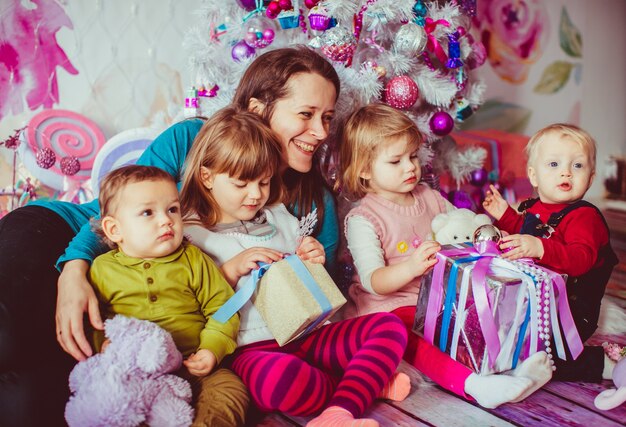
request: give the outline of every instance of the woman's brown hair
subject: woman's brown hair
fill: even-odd
[[[248,109],[250,100],[254,98],[260,101],[264,106],[261,116],[269,123],[274,111],[275,104],[278,100],[289,96],[288,82],[295,74],[308,73],[317,74],[332,83],[338,97],[340,90],[340,83],[339,78],[333,66],[324,58],[310,48],[302,46],[275,49],[265,53],[256,58],[246,70],[234,95],[233,103],[241,109]],[[318,231],[324,219],[324,188],[329,188],[320,168],[320,159],[323,154],[321,149],[316,152],[311,170],[305,174],[289,168],[284,172],[283,181],[287,190],[282,201],[295,216],[302,216],[310,213],[314,204],[317,208],[318,220],[317,227]]]

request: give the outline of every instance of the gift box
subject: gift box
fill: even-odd
[[[263,275],[252,298],[253,303],[263,318],[279,345],[283,345],[291,341],[307,334],[321,326],[330,318],[345,304],[346,300],[330,276],[322,265],[300,260],[297,256],[293,255],[283,260],[272,264]]]
[[[437,256],[439,261],[433,270],[424,277],[418,299],[415,321],[413,330],[456,360],[471,368],[475,373],[483,375],[506,371],[514,368],[523,360],[538,351],[544,350],[551,354],[555,349],[556,357],[565,358],[565,343],[558,325],[563,328],[568,346],[574,358],[582,351],[582,344],[578,336],[569,310],[563,277],[530,261],[507,261],[500,258],[498,249],[479,250],[470,244],[457,245],[444,245]]]

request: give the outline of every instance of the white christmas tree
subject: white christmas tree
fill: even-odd
[[[472,171],[481,167],[487,153],[482,149],[470,149],[460,152],[449,135],[455,125],[470,116],[481,104],[485,85],[471,80],[470,71],[484,63],[485,51],[481,43],[473,39],[470,28],[476,0],[425,1],[421,0],[228,0],[207,2],[197,13],[200,23],[188,32],[184,45],[189,51],[194,86],[186,100],[187,114],[210,115],[230,102],[242,74],[256,55],[268,50],[296,44],[308,45],[327,57],[333,64],[341,80],[341,92],[336,108],[336,123],[341,123],[354,109],[371,102],[384,102],[405,112],[414,120],[427,142],[422,158],[426,170],[423,176],[436,188],[438,173],[447,171],[459,185]]]

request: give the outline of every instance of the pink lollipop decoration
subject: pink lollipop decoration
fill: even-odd
[[[28,169],[45,185],[60,191],[64,190],[64,179],[70,174],[72,179],[81,182],[88,180],[91,176],[91,171],[96,155],[105,142],[104,135],[96,124],[81,114],[65,110],[44,110],[33,117],[24,133],[29,150],[25,150],[23,161]],[[35,163],[33,153],[38,153],[47,148],[59,159],[69,158],[67,160],[54,163],[49,169],[45,170],[30,164]],[[66,172],[74,172],[73,175]]]

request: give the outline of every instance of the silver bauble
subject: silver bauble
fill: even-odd
[[[473,235],[473,243],[475,247],[482,242],[488,241],[492,241],[497,244],[501,240],[502,236],[501,232],[498,228],[491,224],[484,224],[476,229]]]
[[[427,37],[424,28],[413,22],[409,22],[400,27],[395,36],[394,47],[397,52],[407,55],[416,55],[420,53],[425,49],[427,42]]]

